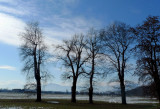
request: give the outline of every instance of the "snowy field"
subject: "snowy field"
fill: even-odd
[[[36,97],[36,95],[31,95],[16,93],[0,93],[0,99],[35,99]],[[127,97],[126,100],[127,98],[127,102],[128,104],[139,103],[157,103],[156,99],[154,98],[150,99],[152,98],[146,97]],[[95,95],[94,97],[93,95],[93,99],[96,101],[101,101],[113,103],[121,103],[121,97],[114,96],[110,96],[102,95],[104,96],[100,95],[102,96]],[[42,94],[42,99],[70,99],[71,97],[70,95],[62,94]],[[88,100],[88,96],[84,95],[77,95],[77,100]]]

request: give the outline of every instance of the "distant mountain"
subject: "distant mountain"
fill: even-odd
[[[70,92],[71,91],[71,87],[69,86],[63,86],[58,84],[50,83],[51,84],[44,85],[42,86],[42,90],[45,91],[59,91],[63,92],[68,91]]]
[[[65,86],[53,83],[49,83],[51,84],[44,85],[42,86],[42,90],[45,91],[56,91],[67,92],[65,91],[71,92],[71,86]],[[94,91],[97,92],[105,92],[109,90],[110,91],[114,89],[112,87],[108,87],[98,86],[96,87],[94,87]],[[83,87],[77,86],[77,91],[81,92],[82,91],[84,90],[84,92],[88,91],[88,89],[83,90],[85,89],[81,88]]]
[[[66,93],[64,94],[69,94],[71,91],[71,86],[64,86],[57,84],[51,83],[49,84],[48,84],[44,86],[42,86],[42,92],[45,93],[49,93],[62,94]],[[103,95],[117,95],[119,96],[120,94],[120,90],[114,89],[106,91],[104,90],[107,90],[107,87],[100,87],[96,87],[94,93],[94,94]],[[146,93],[144,93],[147,89],[146,90],[146,86],[139,86],[141,87],[137,87],[133,89],[129,90],[126,91],[126,95],[129,96],[146,96]],[[5,89],[0,89],[0,92],[12,92],[10,93],[14,92],[19,93],[17,92],[22,93],[23,93],[27,91],[31,92],[35,92],[35,90],[31,90],[19,89],[11,89],[13,90]],[[79,94],[88,94],[88,90],[83,90],[85,91],[80,90],[83,88],[77,87],[77,92],[78,90]],[[103,90],[101,89],[103,88]]]
[[[43,85],[42,87],[42,91],[50,91],[65,92],[71,92],[71,86],[65,86],[53,83],[49,83],[51,84]],[[126,92],[126,94],[130,96],[144,96],[144,92],[143,89],[144,91],[144,86],[140,86],[136,87],[138,85],[135,85],[131,87],[134,89],[129,90],[129,88]],[[108,87],[99,86],[95,87],[94,92],[98,92],[111,94],[115,93],[113,94],[120,94],[120,89],[116,89],[112,87]],[[77,86],[77,91],[81,92],[82,90],[82,88]],[[88,92],[87,88],[86,91],[83,92]]]
[[[144,86],[139,86],[141,87],[137,87],[133,89],[126,91],[126,94],[130,96],[145,96],[144,91]]]

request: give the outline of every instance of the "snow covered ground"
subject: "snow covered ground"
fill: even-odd
[[[0,99],[35,99],[36,97],[36,95],[32,95],[30,96],[25,94],[15,93],[0,93]],[[139,103],[158,103],[155,98],[152,98],[152,99],[148,97],[135,97],[131,96],[133,97],[127,97],[126,100],[127,98],[127,102],[128,104]],[[98,95],[94,95],[93,98],[96,101],[101,101],[113,103],[121,103],[121,97],[114,96]],[[62,94],[42,94],[42,99],[70,99],[71,97],[70,95]],[[88,100],[88,96],[84,95],[77,95],[77,100]]]

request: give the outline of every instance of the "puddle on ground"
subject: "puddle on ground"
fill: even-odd
[[[59,102],[57,101],[47,101],[47,103],[59,104]]]

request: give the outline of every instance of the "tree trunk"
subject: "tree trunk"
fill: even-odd
[[[93,89],[92,85],[89,89],[89,103],[92,104],[93,104]]]
[[[89,103],[92,104],[93,104],[93,73],[94,75],[93,71],[94,67],[92,65],[93,69],[92,67],[92,73],[90,78],[90,82],[89,95]]]
[[[121,94],[122,104],[126,104],[126,94],[125,89],[124,78],[124,74],[123,73],[119,73],[120,86],[121,90]]]
[[[160,83],[157,89],[157,93],[159,102],[160,105]]]
[[[120,74],[120,70],[118,74],[120,82],[121,94],[122,104],[126,104],[126,94],[125,90],[124,77],[124,73],[122,71]]]
[[[120,71],[119,69],[119,74],[120,84],[121,92],[122,104],[126,104],[126,94],[125,90],[124,77],[125,63],[125,50],[123,50],[122,57],[122,62],[121,67],[122,67]]]
[[[41,84],[40,77],[38,77],[37,82],[37,97],[36,102],[41,102]]]
[[[160,103],[160,80],[158,74],[156,74],[158,75],[154,77],[154,80],[155,82],[157,95],[159,97],[157,97],[159,101],[159,105]]]
[[[121,94],[122,104],[126,104],[126,95],[125,88],[124,81],[120,83],[121,90]]]
[[[40,68],[40,56],[38,62],[37,75],[37,100],[35,101],[40,102],[41,102],[41,81]]]
[[[89,94],[89,103],[92,104],[93,104],[93,79],[95,67],[95,53],[94,55],[95,52],[93,48],[92,55],[92,67],[90,79],[90,83]]]
[[[71,89],[72,91],[72,96],[71,94],[72,98],[71,96],[71,102],[76,103],[76,81],[78,80],[74,79],[73,80],[73,85]]]
[[[36,87],[37,91],[37,97],[36,102],[41,102],[41,84],[40,79],[41,81],[40,74],[40,66],[39,62],[37,66],[37,54],[36,56],[37,44],[34,49],[34,71],[35,77],[37,84],[37,89]]]

